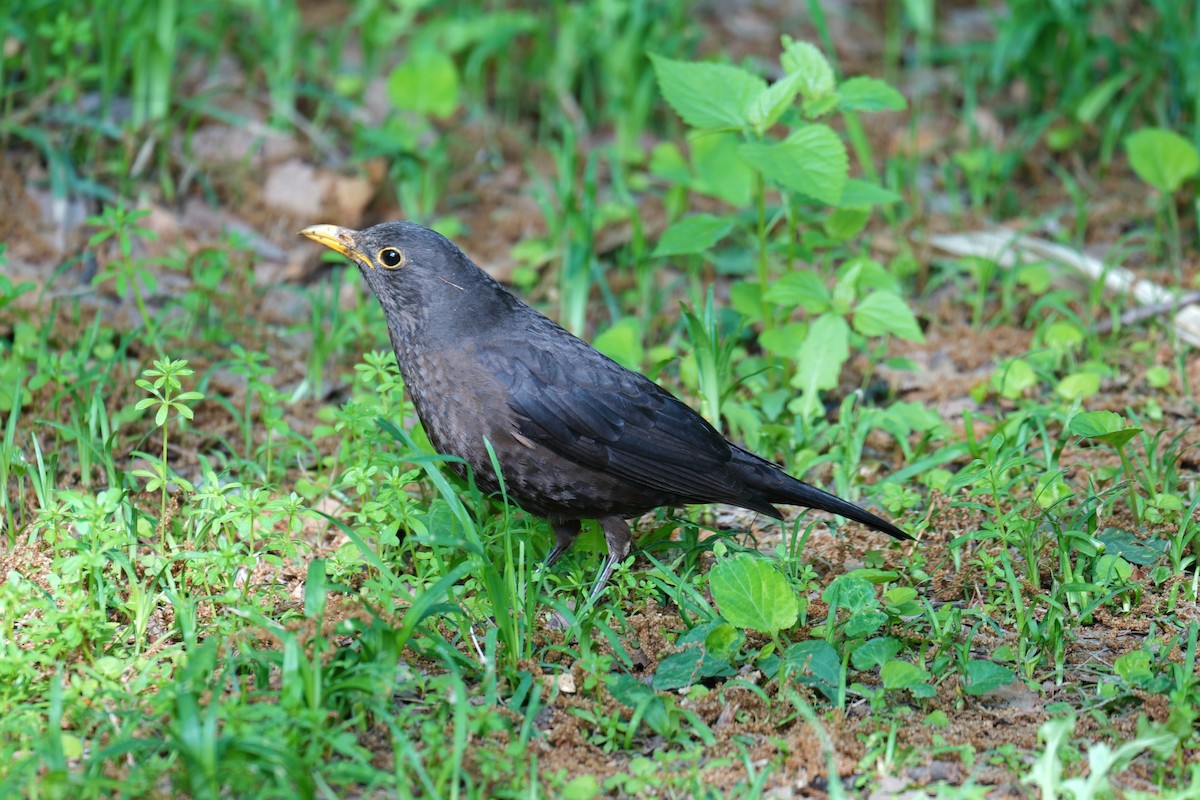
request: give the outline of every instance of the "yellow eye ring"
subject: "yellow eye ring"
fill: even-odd
[[[405,260],[402,252],[396,248],[388,247],[380,250],[377,256],[378,263],[388,269],[396,269],[403,265]]]

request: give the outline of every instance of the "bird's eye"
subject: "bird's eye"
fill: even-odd
[[[378,252],[378,260],[384,267],[392,269],[401,266],[404,260],[404,256],[400,250],[393,248],[384,248]]]

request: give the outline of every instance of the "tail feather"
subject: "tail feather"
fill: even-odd
[[[775,465],[747,451],[735,448],[734,464],[742,481],[758,495],[770,503],[805,506],[835,514],[856,521],[901,540],[909,540],[913,538],[910,534],[888,521],[850,502],[794,478]]]

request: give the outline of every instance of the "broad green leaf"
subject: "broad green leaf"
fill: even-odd
[[[1096,538],[1103,543],[1107,552],[1119,556],[1129,563],[1145,566],[1151,566],[1164,560],[1170,545],[1166,540],[1160,539],[1141,540],[1131,532],[1117,529],[1111,529],[1098,534]]]
[[[786,307],[802,307],[811,314],[820,314],[829,308],[830,292],[818,274],[805,270],[797,270],[787,274],[769,286],[765,293],[765,300]]]
[[[857,303],[854,308],[853,326],[856,331],[866,336],[878,336],[889,334],[909,341],[924,342],[924,337],[914,315],[902,298],[895,294],[885,291],[875,291]]]
[[[839,207],[828,216],[822,225],[828,236],[838,242],[846,242],[858,235],[865,227],[871,215],[868,209],[860,207],[849,208]]]
[[[1075,372],[1061,379],[1055,388],[1056,394],[1061,398],[1069,401],[1091,397],[1099,391],[1101,382],[1101,376],[1091,372]]]
[[[733,625],[772,634],[795,624],[799,611],[797,599],[783,575],[765,558],[742,553],[731,558],[719,560],[709,573],[710,589],[723,617]]]
[[[900,651],[902,646],[900,641],[893,637],[877,637],[866,642],[856,649],[851,655],[851,661],[856,669],[865,671],[874,667],[881,667],[896,656]]]
[[[1052,273],[1047,262],[1043,261],[1035,261],[1014,267],[1017,283],[1029,289],[1031,293],[1038,295],[1043,294],[1050,286],[1052,278]]]
[[[904,199],[899,194],[872,182],[859,179],[848,179],[844,185],[841,197],[837,204],[840,208],[865,208],[877,205],[888,205],[898,202]]]
[[[736,627],[727,623],[720,623],[711,629],[704,638],[704,645],[707,651],[717,658],[726,660],[730,660],[735,654],[737,649],[744,637]]]
[[[912,432],[926,433],[935,431],[946,424],[936,409],[920,402],[898,401],[887,408],[887,416],[899,420]]]
[[[736,670],[724,659],[716,657],[704,647],[694,645],[663,659],[658,666],[652,681],[653,688],[660,691],[683,688],[713,677],[730,677],[736,674]]]
[[[864,256],[854,256],[846,260],[837,270],[839,277],[849,276],[853,271],[855,296],[865,296],[871,291],[882,290],[898,296],[901,291],[901,283],[899,279],[885,268],[877,260]]]
[[[1142,431],[1140,427],[1128,426],[1124,417],[1114,412],[1103,410],[1104,411],[1083,412],[1074,416],[1069,425],[1070,432],[1081,437],[1103,441],[1118,448],[1122,447],[1132,438]]]
[[[745,143],[739,147],[739,154],[766,178],[786,188],[828,205],[839,204],[848,173],[848,157],[843,143],[832,129],[822,124],[812,124],[799,129],[780,142],[770,143]]]
[[[748,122],[751,105],[766,87],[765,80],[735,66],[712,63],[676,61],[654,54],[650,55],[660,90],[668,103],[690,127],[702,129],[743,128]]]
[[[801,322],[794,322],[765,331],[759,338],[759,343],[764,350],[772,355],[787,358],[794,358],[803,345],[808,329],[807,323]]]
[[[1146,381],[1152,388],[1161,389],[1169,385],[1171,381],[1171,371],[1166,367],[1159,364],[1148,369],[1146,373]]]
[[[667,228],[661,236],[651,257],[658,257],[701,253],[707,250],[732,230],[734,224],[730,219],[709,214],[696,214],[682,218]]]
[[[684,157],[678,146],[671,142],[661,142],[652,149],[649,161],[649,170],[651,174],[670,183],[682,186],[688,186],[692,181],[692,173],[687,161]]]
[[[459,106],[459,79],[457,69],[452,59],[443,52],[433,49],[420,49],[414,52],[390,73],[387,83],[388,97],[397,109],[442,117],[450,116]]]
[[[966,663],[964,691],[970,695],[981,695],[1012,683],[1016,678],[1014,672],[1005,666],[981,659],[971,659]]]
[[[841,663],[837,651],[825,640],[810,640],[796,643],[786,649],[783,660],[789,668],[790,677],[798,683],[816,688],[830,700],[836,700],[841,679]]]
[[[1044,341],[1047,346],[1062,351],[1073,350],[1084,342],[1084,330],[1072,322],[1060,320],[1050,324],[1044,331]]]
[[[912,616],[920,613],[922,609],[917,601],[918,593],[913,587],[900,586],[887,590],[884,594],[882,600],[883,605],[891,614],[899,616]]]
[[[923,668],[908,662],[897,660],[893,660],[886,663],[881,670],[881,678],[885,689],[892,690],[909,690],[920,696],[926,694],[926,690],[933,690],[928,684],[931,675]]]
[[[1184,181],[1196,175],[1200,168],[1200,154],[1191,142],[1170,130],[1155,128],[1148,128],[1137,131],[1126,138],[1125,143],[1131,167],[1141,179],[1159,191],[1170,194],[1178,190]]]
[[[643,332],[640,320],[633,317],[624,317],[595,337],[592,346],[624,367],[640,371],[645,354],[642,339]]]
[[[838,107],[844,110],[859,110],[873,112],[888,110],[902,110],[907,107],[907,102],[902,94],[884,81],[874,78],[861,76],[848,79],[838,87],[839,100]]]
[[[762,134],[772,127],[794,102],[802,81],[802,76],[798,73],[790,73],[763,90],[755,100],[749,111],[748,120],[758,134]]]
[[[1037,482],[1035,494],[1035,500],[1041,508],[1050,508],[1063,499],[1071,495],[1071,491],[1063,479],[1060,471],[1044,474]]]
[[[887,623],[887,615],[879,611],[860,611],[853,614],[846,620],[842,629],[844,635],[849,639],[857,639],[871,634],[877,631]]]
[[[690,145],[695,177],[691,187],[697,192],[721,199],[735,207],[746,207],[752,202],[757,172],[738,154],[739,137],[731,133],[713,133],[693,138]]]
[[[761,321],[763,313],[761,290],[759,284],[746,281],[735,281],[730,287],[730,304],[735,311],[745,318],[748,324],[754,322]]]
[[[1030,364],[1023,359],[1013,358],[1005,361],[996,367],[992,375],[991,382],[994,389],[1003,397],[1007,399],[1017,399],[1037,383],[1037,376]]]
[[[1145,650],[1133,650],[1114,659],[1113,664],[1113,672],[1132,685],[1142,685],[1151,682],[1155,676],[1150,653]]]
[[[822,594],[822,600],[830,606],[831,611],[836,608],[842,608],[853,614],[865,611],[872,611],[878,608],[878,602],[873,585],[865,578],[849,574],[838,576]]]
[[[1095,566],[1094,578],[1099,583],[1107,585],[1115,582],[1120,583],[1127,582],[1131,576],[1133,569],[1132,564],[1120,556],[1106,552],[1096,561]]]
[[[801,389],[802,397],[800,412],[805,419],[812,419],[821,409],[818,391],[836,387],[841,368],[849,357],[849,328],[842,317],[827,313],[813,321],[797,356],[797,371],[791,382],[794,387]]]
[[[603,795],[603,789],[598,778],[591,774],[583,774],[569,780],[562,788],[560,797],[564,800],[590,800]]]
[[[796,41],[784,35],[783,40],[784,51],[780,59],[781,65],[786,73],[798,75],[801,81],[800,91],[805,99],[810,100],[824,97],[833,91],[835,83],[832,68],[823,53],[813,45],[804,41]]]

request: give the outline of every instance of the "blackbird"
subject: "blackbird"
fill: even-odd
[[[382,306],[399,368],[432,446],[465,462],[453,464],[461,476],[468,465],[485,492],[501,489],[484,440],[494,448],[508,497],[527,511],[550,520],[556,541],[545,562],[549,566],[573,545],[584,519],[597,519],[604,532],[608,553],[590,596],[595,598],[630,550],[631,534],[627,519],[661,506],[722,502],[783,519],[775,504],[807,506],[847,517],[898,539],[912,539],[905,531],[860,507],[795,479],[774,464],[728,441],[700,415],[647,377],[624,368],[510,294],[444,236],[411,222],[390,222],[359,231],[324,224],[306,228],[301,234],[353,260]]]

